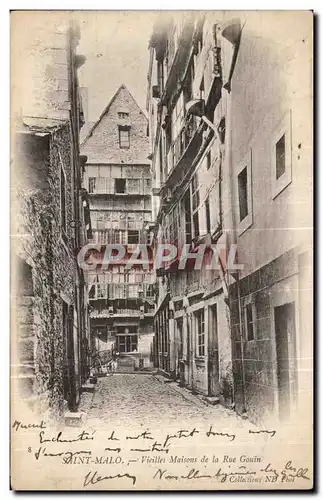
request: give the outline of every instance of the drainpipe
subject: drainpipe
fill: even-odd
[[[236,279],[238,294],[238,299],[239,321],[240,342],[241,352],[241,357],[242,373],[243,395],[243,414],[247,413],[246,412],[246,405],[245,384],[245,376],[244,355],[244,347],[243,330],[242,325],[243,327],[242,310],[241,306],[240,285],[240,281],[239,270],[237,273],[237,279]]]
[[[226,151],[226,164],[223,171],[228,173],[229,177],[227,185],[229,186],[230,194],[231,207],[235,207],[234,192],[234,181],[232,161],[231,135],[232,131],[232,126],[231,122],[232,118],[231,104],[231,94],[228,90],[227,95],[226,131],[226,143],[225,147]],[[241,351],[241,362],[243,390],[243,413],[247,412],[246,411],[245,380],[244,351],[243,333],[242,324],[243,324],[242,317],[239,271],[233,276],[237,284],[238,296],[239,322],[240,341]],[[237,244],[237,231],[235,221],[235,219],[232,208],[229,212],[229,226],[231,229],[231,234],[230,243]],[[228,309],[231,309],[231,296],[229,282],[228,278],[228,301],[230,305]],[[235,388],[233,383],[233,396],[235,400]],[[230,318],[230,331],[231,329],[231,316]],[[229,274],[227,269],[227,275]]]

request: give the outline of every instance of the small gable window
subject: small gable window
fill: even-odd
[[[118,111],[118,118],[121,119],[128,119],[129,117],[129,113],[124,111],[120,111],[119,113]]]

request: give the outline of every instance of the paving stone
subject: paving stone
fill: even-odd
[[[114,422],[120,425],[129,425],[129,423],[149,426],[162,420],[163,424],[168,422],[183,421],[193,425],[199,425],[203,422],[213,423],[220,420],[225,423],[226,427],[234,426],[239,427],[247,424],[233,411],[218,404],[214,406],[205,403],[202,396],[192,395],[187,389],[181,388],[176,384],[165,384],[154,375],[119,373],[110,377],[98,379],[94,394],[83,394],[79,411],[86,412],[88,421],[93,420],[100,420],[103,424]]]

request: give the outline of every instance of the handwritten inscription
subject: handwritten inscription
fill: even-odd
[[[85,429],[81,430],[65,428],[57,431],[48,428],[45,421],[34,422],[24,422],[16,419],[11,426],[14,432],[26,433],[29,437],[33,432],[34,440],[33,445],[26,448],[28,452],[36,461],[49,460],[56,465],[91,467],[86,471],[81,473],[83,487],[88,489],[102,483],[114,482],[126,488],[127,482],[131,488],[138,484],[139,477],[145,476],[155,483],[205,482],[210,485],[210,479],[216,483],[280,483],[307,482],[312,479],[308,468],[289,460],[278,465],[271,462],[265,462],[263,457],[256,454],[236,453],[235,448],[239,443],[239,435],[225,429],[219,429],[214,424],[204,428],[183,428],[170,432],[154,431],[148,428],[120,435],[120,429],[111,429],[99,435],[100,431]],[[276,437],[276,430],[254,429],[245,429],[241,431],[245,438],[252,433],[255,440],[264,443]],[[203,455],[186,454],[185,449],[205,451]],[[198,446],[203,441],[203,448]]]
[[[97,471],[92,472],[91,470],[84,478],[83,487],[86,487],[91,484],[93,485],[97,483],[102,481],[114,479],[119,478],[119,479],[123,478],[127,478],[131,480],[133,485],[135,484],[137,479],[136,476],[126,473],[113,475],[111,476],[100,476]]]
[[[12,426],[12,428],[16,431],[20,430],[33,429],[46,429],[46,423],[42,420],[38,423],[24,423],[21,421],[19,421],[15,420]]]

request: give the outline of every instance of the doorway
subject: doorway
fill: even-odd
[[[209,307],[209,324],[208,357],[208,396],[218,396],[220,391],[219,376],[219,362],[218,339],[218,318],[217,303]]]
[[[297,383],[296,349],[295,322],[295,303],[291,302],[274,308],[275,331],[276,347],[277,370],[278,392],[278,397],[279,419],[284,420],[289,418],[291,411],[296,405]]]
[[[75,354],[74,345],[73,326],[74,308],[63,301],[63,321],[64,343],[65,356],[64,357],[65,362],[64,367],[63,381],[64,391],[64,398],[68,403],[69,410],[74,411],[76,410],[76,391],[75,368]]]

